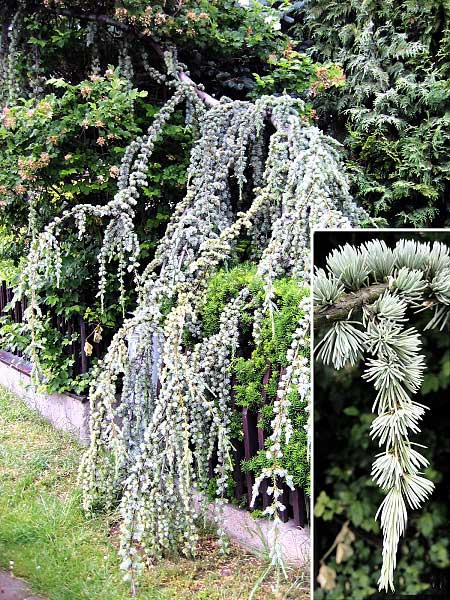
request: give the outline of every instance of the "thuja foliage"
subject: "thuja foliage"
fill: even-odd
[[[192,85],[178,80],[178,67],[171,54],[165,54],[174,93],[157,114],[146,135],[133,141],[123,155],[115,197],[103,205],[81,204],[61,213],[34,239],[24,274],[24,291],[31,301],[27,316],[34,337],[42,321],[35,291],[50,270],[59,278],[61,240],[71,226],[85,236],[92,219],[105,221],[104,237],[99,256],[99,298],[104,298],[109,261],[116,260],[120,291],[127,271],[133,274],[138,296],[137,308],[117,332],[95,375],[90,390],[92,439],[81,468],[85,510],[120,503],[122,564],[133,584],[146,559],[174,549],[192,554],[197,538],[193,495],[208,486],[208,462],[215,450],[217,457],[217,492],[219,505],[223,498],[230,468],[231,441],[229,433],[231,364],[239,342],[240,314],[251,298],[251,290],[245,286],[223,308],[216,333],[204,335],[199,318],[209,280],[216,268],[236,257],[240,241],[251,241],[251,253],[265,294],[255,314],[252,334],[254,346],[262,344],[262,323],[267,315],[275,338],[276,278],[294,277],[300,286],[309,276],[309,237],[312,226],[352,227],[368,216],[352,202],[335,143],[315,128],[304,124],[303,101],[286,96],[261,98],[252,103],[225,99],[206,110]],[[191,108],[187,116],[196,123],[198,136],[191,153],[186,196],[176,207],[152,261],[143,268],[139,263],[140,248],[135,229],[135,208],[140,189],[146,186],[148,167],[157,140],[176,106],[187,101]],[[268,464],[257,477],[254,490],[255,498],[262,480],[268,479],[272,503],[266,510],[278,522],[278,510],[282,510],[280,481],[292,486],[292,476],[281,463],[283,443],[288,443],[294,431],[289,412],[293,390],[307,403],[309,391],[309,369],[304,349],[309,343],[309,312],[306,298],[299,306],[298,319],[273,404],[270,441],[267,448]],[[39,350],[33,338],[34,378],[40,379]],[[199,339],[190,351],[185,347],[186,333]],[[280,549],[276,543],[272,551],[274,564],[279,559]]]
[[[412,312],[425,312],[428,319],[425,329],[447,329],[450,318],[450,248],[444,244],[436,242],[432,244],[400,239],[394,248],[390,248],[382,241],[376,239],[358,247],[347,245],[331,252],[327,260],[327,270],[317,270],[314,284],[314,298],[318,311],[345,301],[345,292],[351,292],[354,298],[370,290],[377,296],[373,302],[364,304],[364,299],[350,307],[343,303],[344,309],[324,334],[317,347],[318,358],[338,369],[364,361],[364,380],[372,382],[377,393],[372,408],[377,416],[371,425],[370,435],[385,450],[376,457],[372,467],[372,479],[386,494],[377,514],[383,531],[383,560],[379,585],[380,590],[393,589],[397,547],[407,525],[407,508],[419,508],[433,491],[433,483],[421,475],[428,462],[409,437],[418,433],[426,407],[412,399],[422,385],[425,366],[420,332],[410,324]],[[327,318],[335,319],[329,311]]]
[[[425,2],[389,0],[382,2],[363,1],[337,2],[333,0],[308,0],[302,9],[301,24],[296,26],[299,37],[312,38],[314,59],[338,61],[346,74],[346,85],[335,90],[332,96],[323,97],[317,107],[325,125],[338,136],[347,134],[346,143],[349,153],[349,163],[356,197],[376,215],[386,217],[391,224],[410,223],[421,227],[433,223],[441,225],[449,219],[448,204],[448,156],[450,144],[449,129],[449,77],[450,9],[446,0],[430,0]]]

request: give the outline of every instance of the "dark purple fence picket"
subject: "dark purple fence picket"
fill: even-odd
[[[267,433],[264,429],[257,426],[261,419],[261,411],[256,412],[248,408],[241,408],[242,420],[243,440],[235,442],[235,460],[234,479],[235,485],[234,492],[236,500],[250,508],[252,489],[256,479],[253,473],[243,472],[241,464],[243,459],[248,460],[254,457],[259,451],[264,449]],[[279,513],[280,518],[284,523],[293,518],[295,524],[300,527],[305,527],[309,521],[309,501],[303,490],[297,487],[293,490],[284,484],[279,484],[283,492],[280,500],[287,509]],[[270,503],[270,499],[267,493],[268,482],[263,482],[260,487],[260,492],[254,507],[265,509]],[[271,369],[269,365],[263,379],[262,404],[267,403],[267,394],[264,388],[269,381],[271,374]]]
[[[7,285],[3,280],[0,284],[0,317],[9,314],[10,319],[15,323],[21,323],[23,320],[23,314],[26,308],[26,303],[25,299],[19,302],[15,303],[7,313],[4,309],[10,304],[13,299],[14,295],[13,291]],[[22,356],[22,352],[18,350],[16,352],[17,356]]]
[[[267,433],[258,424],[261,419],[261,412],[235,406],[233,390],[231,390],[232,404],[236,410],[241,412],[243,439],[234,441],[235,454],[234,481],[234,495],[239,504],[244,505],[249,509],[255,480],[253,473],[244,472],[242,468],[242,461],[251,459],[264,447]],[[73,356],[74,361],[72,369],[73,377],[88,372],[91,358],[85,355],[84,348],[87,337],[86,323],[82,317],[73,317],[66,319],[47,309],[54,327],[67,337],[71,337],[74,333],[78,334],[77,339],[65,349],[68,354]],[[283,484],[283,494],[280,499],[286,508],[279,516],[284,523],[293,518],[295,524],[300,527],[304,527],[309,521],[308,507],[309,503],[303,490],[297,488],[293,491]],[[0,316],[6,314],[3,309],[11,303],[13,297],[13,291],[7,287],[5,282],[0,283]],[[21,323],[26,306],[26,300],[15,303],[8,312],[11,319],[14,323]],[[254,508],[264,509],[269,505],[270,499],[266,491],[267,483],[263,482]],[[95,343],[90,339],[94,349],[93,356],[100,356],[106,348],[106,341]],[[267,402],[267,395],[264,389],[270,378],[271,370],[269,366],[263,378],[262,405]],[[21,356],[22,352],[16,351],[16,355]]]

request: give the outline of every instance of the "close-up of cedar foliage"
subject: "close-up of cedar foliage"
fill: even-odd
[[[134,447],[140,447],[142,462],[156,460],[164,453],[145,447],[143,431],[153,400],[171,405],[171,395],[187,382],[196,386],[189,416],[176,412],[172,457],[186,428],[183,451],[198,448],[197,466],[210,460],[218,437],[223,470],[208,482],[205,468],[198,480],[210,494],[231,498],[226,457],[236,425],[235,413],[228,419],[224,382],[235,390],[237,407],[261,410],[261,426],[268,436],[266,446],[241,466],[261,481],[270,473],[273,499],[267,514],[277,515],[277,476],[309,490],[308,334],[309,235],[313,226],[450,227],[449,189],[450,123],[450,7],[447,0],[348,0],[273,1],[259,0],[180,0],[151,4],[143,0],[3,0],[0,11],[0,281],[30,306],[23,322],[16,322],[7,309],[0,317],[0,348],[30,357],[40,391],[91,394],[97,438],[83,464],[85,507],[114,506],[130,481],[128,466],[135,463]],[[423,579],[448,566],[448,547],[440,540],[444,511],[431,504],[399,562],[400,591],[417,594],[427,589]],[[346,477],[341,455],[327,475],[328,496],[319,498],[321,516],[345,515],[354,527],[378,536],[373,515],[374,499],[360,498],[352,488],[342,500],[339,477]],[[328,597],[345,592],[349,576],[361,582],[360,594],[375,593],[379,553],[368,554],[364,548],[365,532],[354,546],[354,557],[334,569],[337,585]],[[135,586],[135,546],[141,547],[133,498],[124,508],[129,520],[121,538],[125,568]],[[160,534],[166,546],[195,545],[195,527],[190,514]],[[122,391],[128,402],[118,409],[143,411],[117,443],[108,420],[117,420],[115,401]],[[448,368],[448,351],[438,342],[439,355],[422,394],[439,394]],[[134,333],[134,350],[152,373],[161,369],[163,383],[153,397],[143,369],[121,359],[124,348],[132,355]],[[145,351],[159,336],[172,344],[173,356],[183,347],[182,368]],[[369,419],[356,386],[352,416],[360,419],[361,432],[343,424],[358,450]],[[168,487],[182,485],[180,497],[188,509],[191,496],[190,461],[185,460]],[[210,452],[207,456],[201,407],[211,410]],[[156,510],[140,504],[137,516],[149,524]],[[136,475],[142,494],[157,482]],[[439,462],[447,456],[437,443],[431,447]],[[104,447],[116,458],[114,470],[103,456]],[[361,507],[367,499],[369,510],[346,511],[349,503]],[[149,555],[161,553],[153,535]],[[83,344],[72,323],[85,327]],[[328,373],[319,386],[333,386],[333,377]],[[337,524],[323,538],[332,545]],[[268,384],[261,384],[269,362],[271,373]],[[160,521],[171,523],[169,508]],[[359,464],[370,459],[365,447]],[[417,539],[429,536],[430,548]]]
[[[317,359],[314,364],[315,460],[314,478],[315,510],[314,550],[315,598],[333,600],[344,598],[386,598],[385,591],[376,592],[381,582],[386,587],[387,576],[380,578],[383,561],[388,565],[389,551],[386,542],[395,527],[381,527],[379,518],[374,518],[389,486],[380,482],[380,473],[389,474],[388,467],[375,469],[376,462],[390,457],[390,451],[385,449],[386,437],[380,442],[376,437],[377,407],[381,394],[396,377],[373,389],[373,377],[368,382],[364,335],[352,348],[354,360],[345,357],[336,369],[339,348],[344,348],[341,339],[328,356],[335,352],[335,358],[326,359],[320,349],[330,326],[322,319],[316,330]],[[428,497],[415,505],[415,510],[408,509],[407,528],[399,540],[391,586],[395,587],[386,597],[446,599],[449,589],[450,543],[449,512],[449,419],[446,409],[450,378],[450,351],[447,306],[443,308],[444,322],[432,324],[433,309],[425,310],[421,301],[410,307],[400,321],[405,328],[403,344],[421,355],[423,380],[412,396],[418,409],[423,411],[423,419],[413,419],[416,428],[400,427],[401,435],[412,435],[404,448],[425,454],[419,469],[421,476],[428,478]],[[419,268],[419,248],[428,249],[434,244],[448,257],[449,232],[382,231],[378,232],[360,230],[356,232],[316,232],[315,237],[315,265],[322,270],[327,268],[327,259],[345,249],[369,247],[372,264],[391,265],[388,248],[411,248],[410,260]],[[376,296],[386,302],[384,314],[388,314],[388,283],[378,274],[378,284],[368,277],[363,284],[356,284],[345,309],[344,324],[352,303],[349,327],[357,336],[360,330],[362,309],[357,290],[374,290],[375,297],[366,306],[364,324],[370,323],[370,309],[376,310]],[[389,338],[389,329],[400,325],[394,319],[383,324],[384,337],[394,351],[396,340]],[[320,286],[315,286],[316,308],[320,303]],[[449,274],[448,265],[441,273],[447,280],[447,294]],[[376,253],[385,248],[386,263]],[[358,266],[354,260],[353,276],[357,277]],[[324,319],[320,309],[316,318]],[[383,409],[384,419],[391,413]],[[407,403],[403,408],[405,414],[410,407]],[[401,522],[398,514],[392,523]],[[410,360],[413,353],[404,352]],[[392,359],[392,370],[398,364]],[[383,537],[387,554],[383,553]]]

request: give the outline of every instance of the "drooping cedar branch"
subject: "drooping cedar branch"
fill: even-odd
[[[333,305],[326,308],[316,308],[314,311],[314,329],[316,330],[329,323],[341,320],[346,319],[350,312],[358,309],[367,304],[374,302],[377,298],[381,296],[388,287],[388,283],[373,284],[367,288],[363,288],[355,292],[348,293],[342,296],[340,300]]]
[[[182,71],[178,73],[179,79],[183,82],[191,84],[195,88],[197,96],[208,106],[213,106],[219,104],[219,100],[218,100],[202,90],[197,85],[185,72]]]

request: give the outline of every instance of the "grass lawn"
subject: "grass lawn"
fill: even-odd
[[[73,438],[57,431],[34,412],[28,409],[23,402],[0,386],[0,567],[8,568],[13,560],[13,574],[25,578],[36,593],[40,593],[52,600],[124,600],[130,597],[128,585],[122,582],[118,567],[116,531],[114,515],[103,515],[88,520],[81,511],[79,491],[76,487],[76,476],[82,448]],[[253,585],[265,568],[264,562],[236,547],[225,558],[218,553],[214,537],[205,532],[201,541],[198,557],[194,560],[179,558],[167,559],[149,568],[142,578],[138,596],[142,600],[246,600]],[[255,596],[255,600],[280,600],[295,599],[308,600],[307,584],[301,572],[293,572],[281,593],[275,593],[273,584],[269,580]]]

